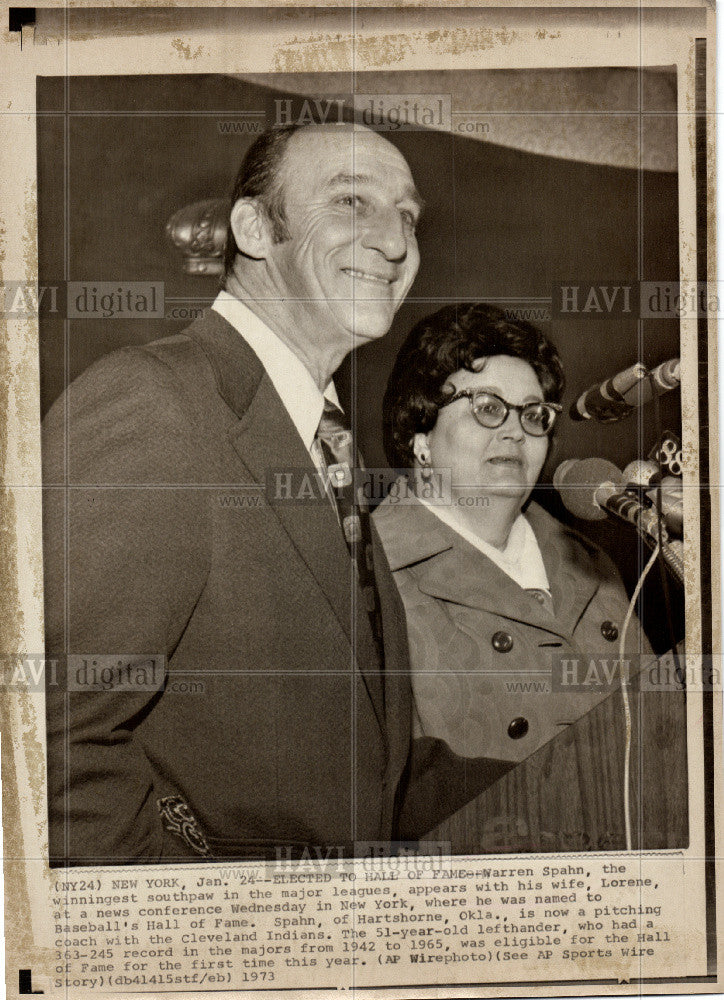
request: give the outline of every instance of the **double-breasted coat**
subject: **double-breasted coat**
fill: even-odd
[[[469,798],[547,742],[609,694],[618,678],[619,637],[629,601],[615,565],[598,547],[532,502],[525,515],[534,530],[547,572],[554,613],[413,496],[396,504],[395,494],[405,496],[405,491],[395,491],[375,511],[374,519],[403,601],[407,620],[413,693],[414,778],[408,794],[414,797],[416,782],[428,788],[433,780],[452,783],[463,774]],[[625,658],[634,673],[642,655],[652,651],[635,616],[626,635]],[[450,789],[449,801],[462,805],[466,791]],[[424,775],[425,760],[445,778]]]

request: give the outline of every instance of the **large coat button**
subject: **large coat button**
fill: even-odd
[[[601,624],[601,632],[604,638],[608,641],[613,642],[617,640],[619,635],[619,631],[616,625],[608,619]]]
[[[498,631],[493,634],[491,642],[494,649],[501,653],[505,653],[511,650],[513,646],[513,639],[511,635],[504,631]]]
[[[511,739],[519,739],[523,737],[527,734],[529,727],[529,723],[527,719],[523,717],[517,717],[511,721],[508,727],[508,734]]]

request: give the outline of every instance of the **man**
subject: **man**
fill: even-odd
[[[331,475],[340,469],[322,429],[337,400],[331,376],[351,349],[385,335],[415,276],[419,261],[414,229],[421,206],[406,161],[395,148],[372,131],[350,125],[278,129],[258,138],[241,167],[231,209],[226,286],[206,315],[178,336],[114,353],[95,364],[71,386],[46,417],[44,442],[46,627],[48,654],[67,666],[67,682],[48,686],[48,773],[51,858],[55,864],[213,858],[266,858],[353,853],[358,842],[392,838],[395,794],[409,749],[409,685],[403,612],[375,533],[368,565],[355,560],[370,519],[355,515],[355,537],[336,491],[309,506],[274,501],[265,488],[272,470]]]

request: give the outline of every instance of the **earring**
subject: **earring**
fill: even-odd
[[[430,465],[430,456],[429,452],[425,450],[421,450],[418,457],[421,467],[421,475],[424,480],[429,480],[432,475],[432,469]]]

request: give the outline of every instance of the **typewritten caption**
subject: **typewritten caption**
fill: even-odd
[[[237,988],[273,989],[298,984],[301,969],[308,969],[317,985],[377,985],[389,980],[392,969],[396,983],[440,982],[441,966],[449,983],[510,980],[513,964],[516,978],[550,979],[553,967],[568,978],[638,978],[680,968],[683,959],[676,929],[682,927],[683,860],[663,857],[629,860],[589,859],[543,864],[537,859],[507,864],[453,858],[433,869],[391,862],[371,868],[351,863],[345,868],[260,866],[212,867],[120,873],[83,869],[56,878],[52,900],[56,961],[50,991]],[[672,879],[681,882],[681,892],[672,892]]]

